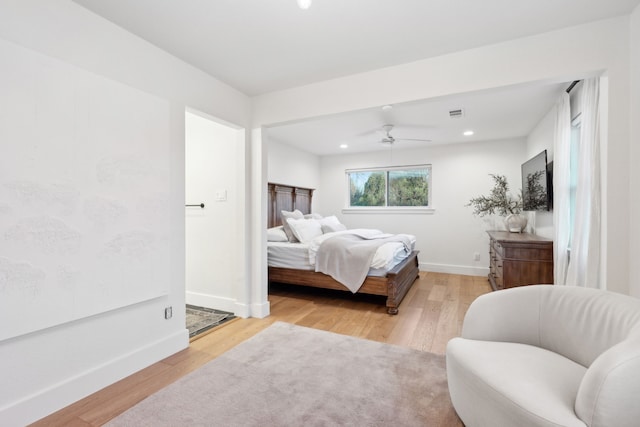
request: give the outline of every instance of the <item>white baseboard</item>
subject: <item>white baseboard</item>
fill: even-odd
[[[269,301],[268,301],[261,303],[251,304],[251,317],[259,318],[263,318],[269,316],[270,312],[270,305]]]
[[[235,299],[220,297],[213,295],[187,291],[186,294],[186,303],[192,305],[203,307],[213,308],[224,311],[231,312],[236,316],[243,317],[242,314],[237,312],[238,306]]]
[[[250,304],[236,303],[236,308],[235,315],[242,318],[247,318],[251,317],[256,318],[263,318],[269,316],[270,312],[270,304],[267,300],[267,302],[258,304]]]
[[[0,426],[11,426],[28,425],[93,393],[188,347],[189,343],[188,331],[184,329],[161,340],[139,348],[129,353],[77,375],[3,408],[0,408]]]
[[[422,271],[443,273],[464,275],[473,276],[487,276],[489,273],[489,268],[487,267],[463,266],[459,265],[437,264],[429,263],[425,263],[419,262],[419,269]]]
[[[261,318],[267,317],[270,313],[270,304],[268,301],[261,303],[251,304],[247,304],[228,298],[227,298],[187,291],[186,294],[186,303],[192,305],[208,307],[231,312],[237,317],[246,318],[250,317]]]
[[[234,312],[235,316],[242,318],[247,318],[251,317],[251,309],[249,305],[243,303],[237,302],[235,304],[235,308]]]

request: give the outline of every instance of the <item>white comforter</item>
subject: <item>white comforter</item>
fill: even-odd
[[[370,269],[371,262],[378,249],[388,243],[401,243],[406,254],[410,254],[412,246],[409,236],[385,234],[373,235],[369,233],[361,234],[352,233],[333,236],[322,243],[317,251],[315,271],[327,274],[345,286],[354,293],[358,291],[364,282]]]
[[[388,269],[396,264],[399,259],[403,259],[410,254],[406,252],[404,245],[399,242],[388,242],[378,248],[371,263],[371,269]],[[309,260],[311,265],[315,266],[316,260],[316,256],[318,249],[323,242],[327,239],[340,234],[353,234],[365,236],[372,238],[381,238],[393,236],[376,229],[349,229],[349,230],[327,233],[317,237],[309,242]],[[414,235],[406,235],[410,240],[413,249],[416,239]]]

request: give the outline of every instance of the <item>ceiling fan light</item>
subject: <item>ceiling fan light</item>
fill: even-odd
[[[309,9],[310,5],[311,7],[312,0],[297,0],[298,6],[302,9],[304,10]]]

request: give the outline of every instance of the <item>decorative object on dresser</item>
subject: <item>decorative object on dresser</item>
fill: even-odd
[[[511,214],[505,217],[504,221],[507,231],[514,233],[521,233],[526,228],[528,221],[526,217],[520,214]]]
[[[488,278],[491,285],[494,290],[534,284],[553,284],[553,240],[527,233],[513,233],[502,231],[488,231],[490,239],[490,272]]]
[[[480,196],[472,198],[466,206],[470,206],[474,209],[473,214],[480,217],[487,215],[497,214],[505,217],[505,226],[508,231],[520,233],[527,226],[527,218],[521,215],[522,209],[522,196],[514,197],[509,193],[509,186],[506,177],[502,175],[490,174],[495,183],[488,196]]]

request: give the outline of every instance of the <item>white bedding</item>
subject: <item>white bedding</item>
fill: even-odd
[[[314,266],[309,263],[309,249],[308,244],[303,243],[277,242],[268,242],[267,248],[268,260],[268,266],[275,267],[288,268],[302,270],[314,270]]]
[[[308,243],[268,242],[268,265],[272,267],[290,268],[311,271],[315,270],[315,257],[318,249],[324,240],[336,235],[346,233],[356,233],[373,235],[379,235],[383,234],[380,230],[370,229],[353,229],[349,230],[326,233],[313,239]],[[383,276],[390,270],[410,254],[405,251],[404,244],[397,242],[389,242],[379,247],[375,254],[369,271],[369,275],[374,276]],[[416,237],[412,235],[407,235],[411,243],[411,251],[415,248]]]

